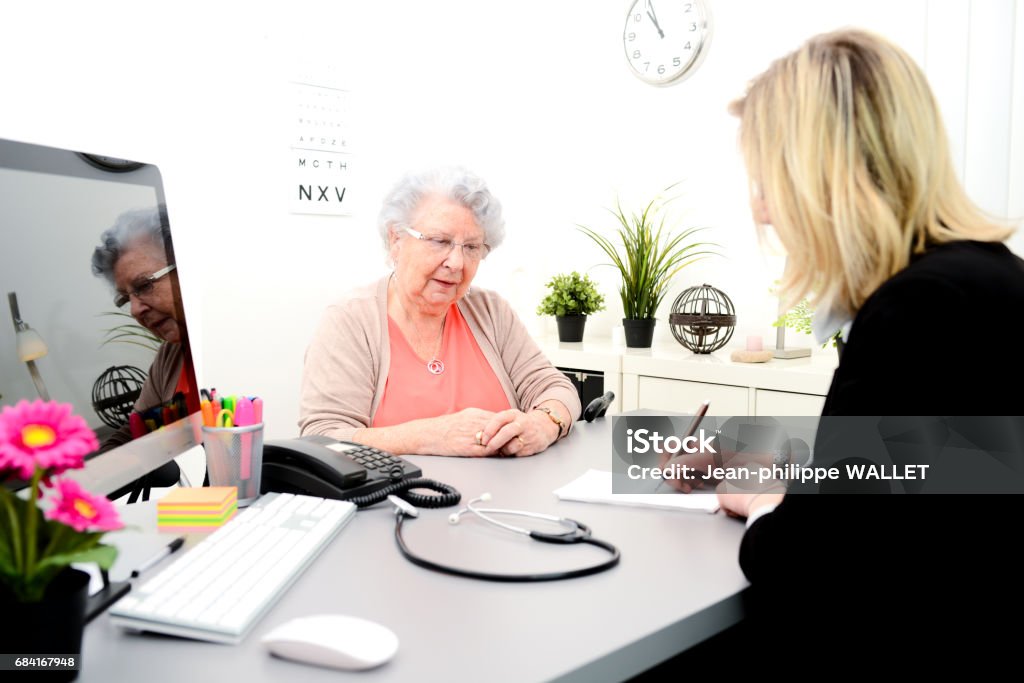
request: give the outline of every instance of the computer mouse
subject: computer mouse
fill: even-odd
[[[320,666],[349,670],[362,670],[379,666],[390,660],[397,651],[399,642],[394,632],[380,624],[357,617],[331,614],[323,614],[293,619],[275,628],[260,640],[270,652],[279,657]]]

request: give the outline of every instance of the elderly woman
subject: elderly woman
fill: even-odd
[[[470,286],[483,259],[503,241],[504,229],[500,204],[481,179],[458,167],[405,176],[386,197],[379,218],[379,230],[394,272],[328,309],[308,349],[303,376],[299,426],[303,434],[320,434],[374,446],[391,452],[467,456],[506,455],[524,456],[539,453],[567,434],[581,409],[574,386],[545,358],[507,302],[495,293]]]
[[[166,217],[162,209],[154,207],[127,211],[120,215],[113,226],[101,235],[101,245],[95,248],[92,257],[92,273],[107,280],[114,292],[114,304],[121,309],[127,309],[136,322],[163,341],[150,368],[134,408],[139,413],[171,401],[176,394],[183,394],[190,412],[198,408],[198,400],[189,384],[185,364],[192,361],[184,343],[184,328],[183,315],[176,292],[178,287],[175,266],[168,258],[172,252]],[[130,428],[126,426],[104,441],[102,451],[132,440]]]
[[[823,409],[826,416],[1023,415],[1024,395],[1009,377],[1024,378],[1024,365],[1018,353],[998,354],[1019,338],[1019,312],[1024,310],[1024,263],[1001,243],[1011,231],[992,222],[970,202],[953,171],[940,112],[922,71],[903,50],[876,35],[850,30],[818,36],[771,66],[731,108],[741,121],[740,142],[751,182],[753,215],[759,224],[772,226],[789,255],[789,269],[783,287],[795,300],[808,293],[817,296],[823,338],[850,322],[847,342]],[[800,647],[790,660],[799,667],[823,656],[830,665],[845,667],[881,645],[913,653],[915,640],[932,653],[964,652],[971,660],[982,653],[989,667],[998,634],[983,607],[1020,592],[1019,565],[1011,549],[1018,534],[1019,504],[1013,496],[852,496],[763,493],[719,495],[723,509],[748,520],[740,552],[740,565],[764,602],[767,623],[752,634],[758,641],[773,632]],[[850,429],[852,421],[829,417],[821,422],[815,458],[827,458],[838,436],[848,444],[879,437]],[[919,431],[906,431],[907,443],[942,443],[970,420],[950,423],[949,433],[937,421],[921,418]],[[972,349],[957,339],[969,328],[993,343]],[[793,632],[778,622],[794,618]],[[1012,435],[1012,421],[997,426]],[[965,477],[977,475],[965,461]],[[957,587],[971,588],[961,600]]]

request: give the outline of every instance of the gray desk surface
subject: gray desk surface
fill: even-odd
[[[80,681],[261,680],[462,681],[616,681],[631,677],[741,620],[741,594],[747,585],[736,560],[744,525],[719,513],[677,512],[559,501],[551,492],[590,468],[611,470],[610,419],[576,426],[571,437],[538,456],[524,459],[473,459],[415,456],[426,476],[452,484],[468,498],[490,490],[492,507],[532,510],[578,519],[622,550],[621,565],[603,574],[566,581],[526,584],[504,584],[451,577],[414,566],[401,557],[394,542],[392,505],[382,504],[360,512],[237,647],[120,631],[105,613],[86,628]],[[405,525],[406,539],[412,549],[442,561],[495,571],[578,567],[604,555],[591,547],[563,547],[533,542],[465,516],[457,527],[447,524],[452,508],[426,511]],[[317,613],[349,614],[380,622],[397,633],[401,644],[395,659],[378,669],[365,672],[338,672],[272,658],[259,643],[261,636],[287,619]]]

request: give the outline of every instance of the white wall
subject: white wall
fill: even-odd
[[[896,40],[926,67],[946,114],[958,169],[976,200],[996,215],[1024,215],[1024,3],[1013,0],[868,0],[838,3],[800,0],[712,2],[715,30],[710,54],[698,73],[681,85],[657,90],[631,77],[619,44],[627,1],[525,0],[511,4],[468,0],[347,2],[301,0],[289,3],[162,3],[159,12],[136,2],[49,5],[8,10],[0,32],[1,136],[145,160],[161,166],[202,383],[227,391],[257,392],[266,397],[269,436],[293,435],[303,351],[324,306],[346,289],[385,272],[374,223],[379,198],[404,169],[436,163],[465,163],[487,178],[505,206],[510,238],[482,267],[477,283],[502,290],[535,332],[553,332],[553,322],[533,316],[545,280],[556,271],[589,268],[613,305],[588,325],[588,335],[608,335],[620,316],[612,270],[592,267],[602,261],[599,251],[575,230],[575,223],[610,227],[604,208],[618,197],[636,204],[678,179],[685,182],[680,212],[687,223],[710,226],[708,237],[722,244],[728,258],[700,263],[681,275],[664,306],[685,287],[707,281],[728,292],[738,308],[738,334],[771,335],[776,304],[767,293],[779,261],[760,255],[747,210],[744,174],[735,149],[735,123],[724,111],[748,79],[813,33],[849,25],[869,28]],[[342,218],[290,214],[288,78],[298,70],[330,66],[353,93],[356,179],[350,189],[354,215]],[[674,344],[663,320],[657,335]],[[1010,245],[1024,253],[1024,238],[1017,236]]]

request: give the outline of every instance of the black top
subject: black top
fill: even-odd
[[[1024,394],[1019,385],[1024,376],[1024,363],[1020,349],[1024,327],[1024,261],[1012,254],[1002,243],[962,242],[935,246],[881,286],[866,301],[855,318],[823,409],[823,415],[1024,415]]]
[[[820,655],[815,663],[834,663],[838,669],[877,662],[880,650],[890,651],[898,641],[901,655],[915,666],[936,655],[985,659],[995,654],[994,640],[1010,636],[992,621],[1019,620],[1023,581],[1012,557],[1021,543],[1019,524],[1024,498],[1012,495],[789,495],[774,512],[757,520],[745,534],[740,551],[740,565],[751,582],[763,628],[791,630],[789,643],[801,643]],[[1024,263],[1000,243],[959,242],[934,247],[881,286],[858,311],[826,401],[823,415],[1024,415],[1024,356],[1020,349],[1024,309]]]

